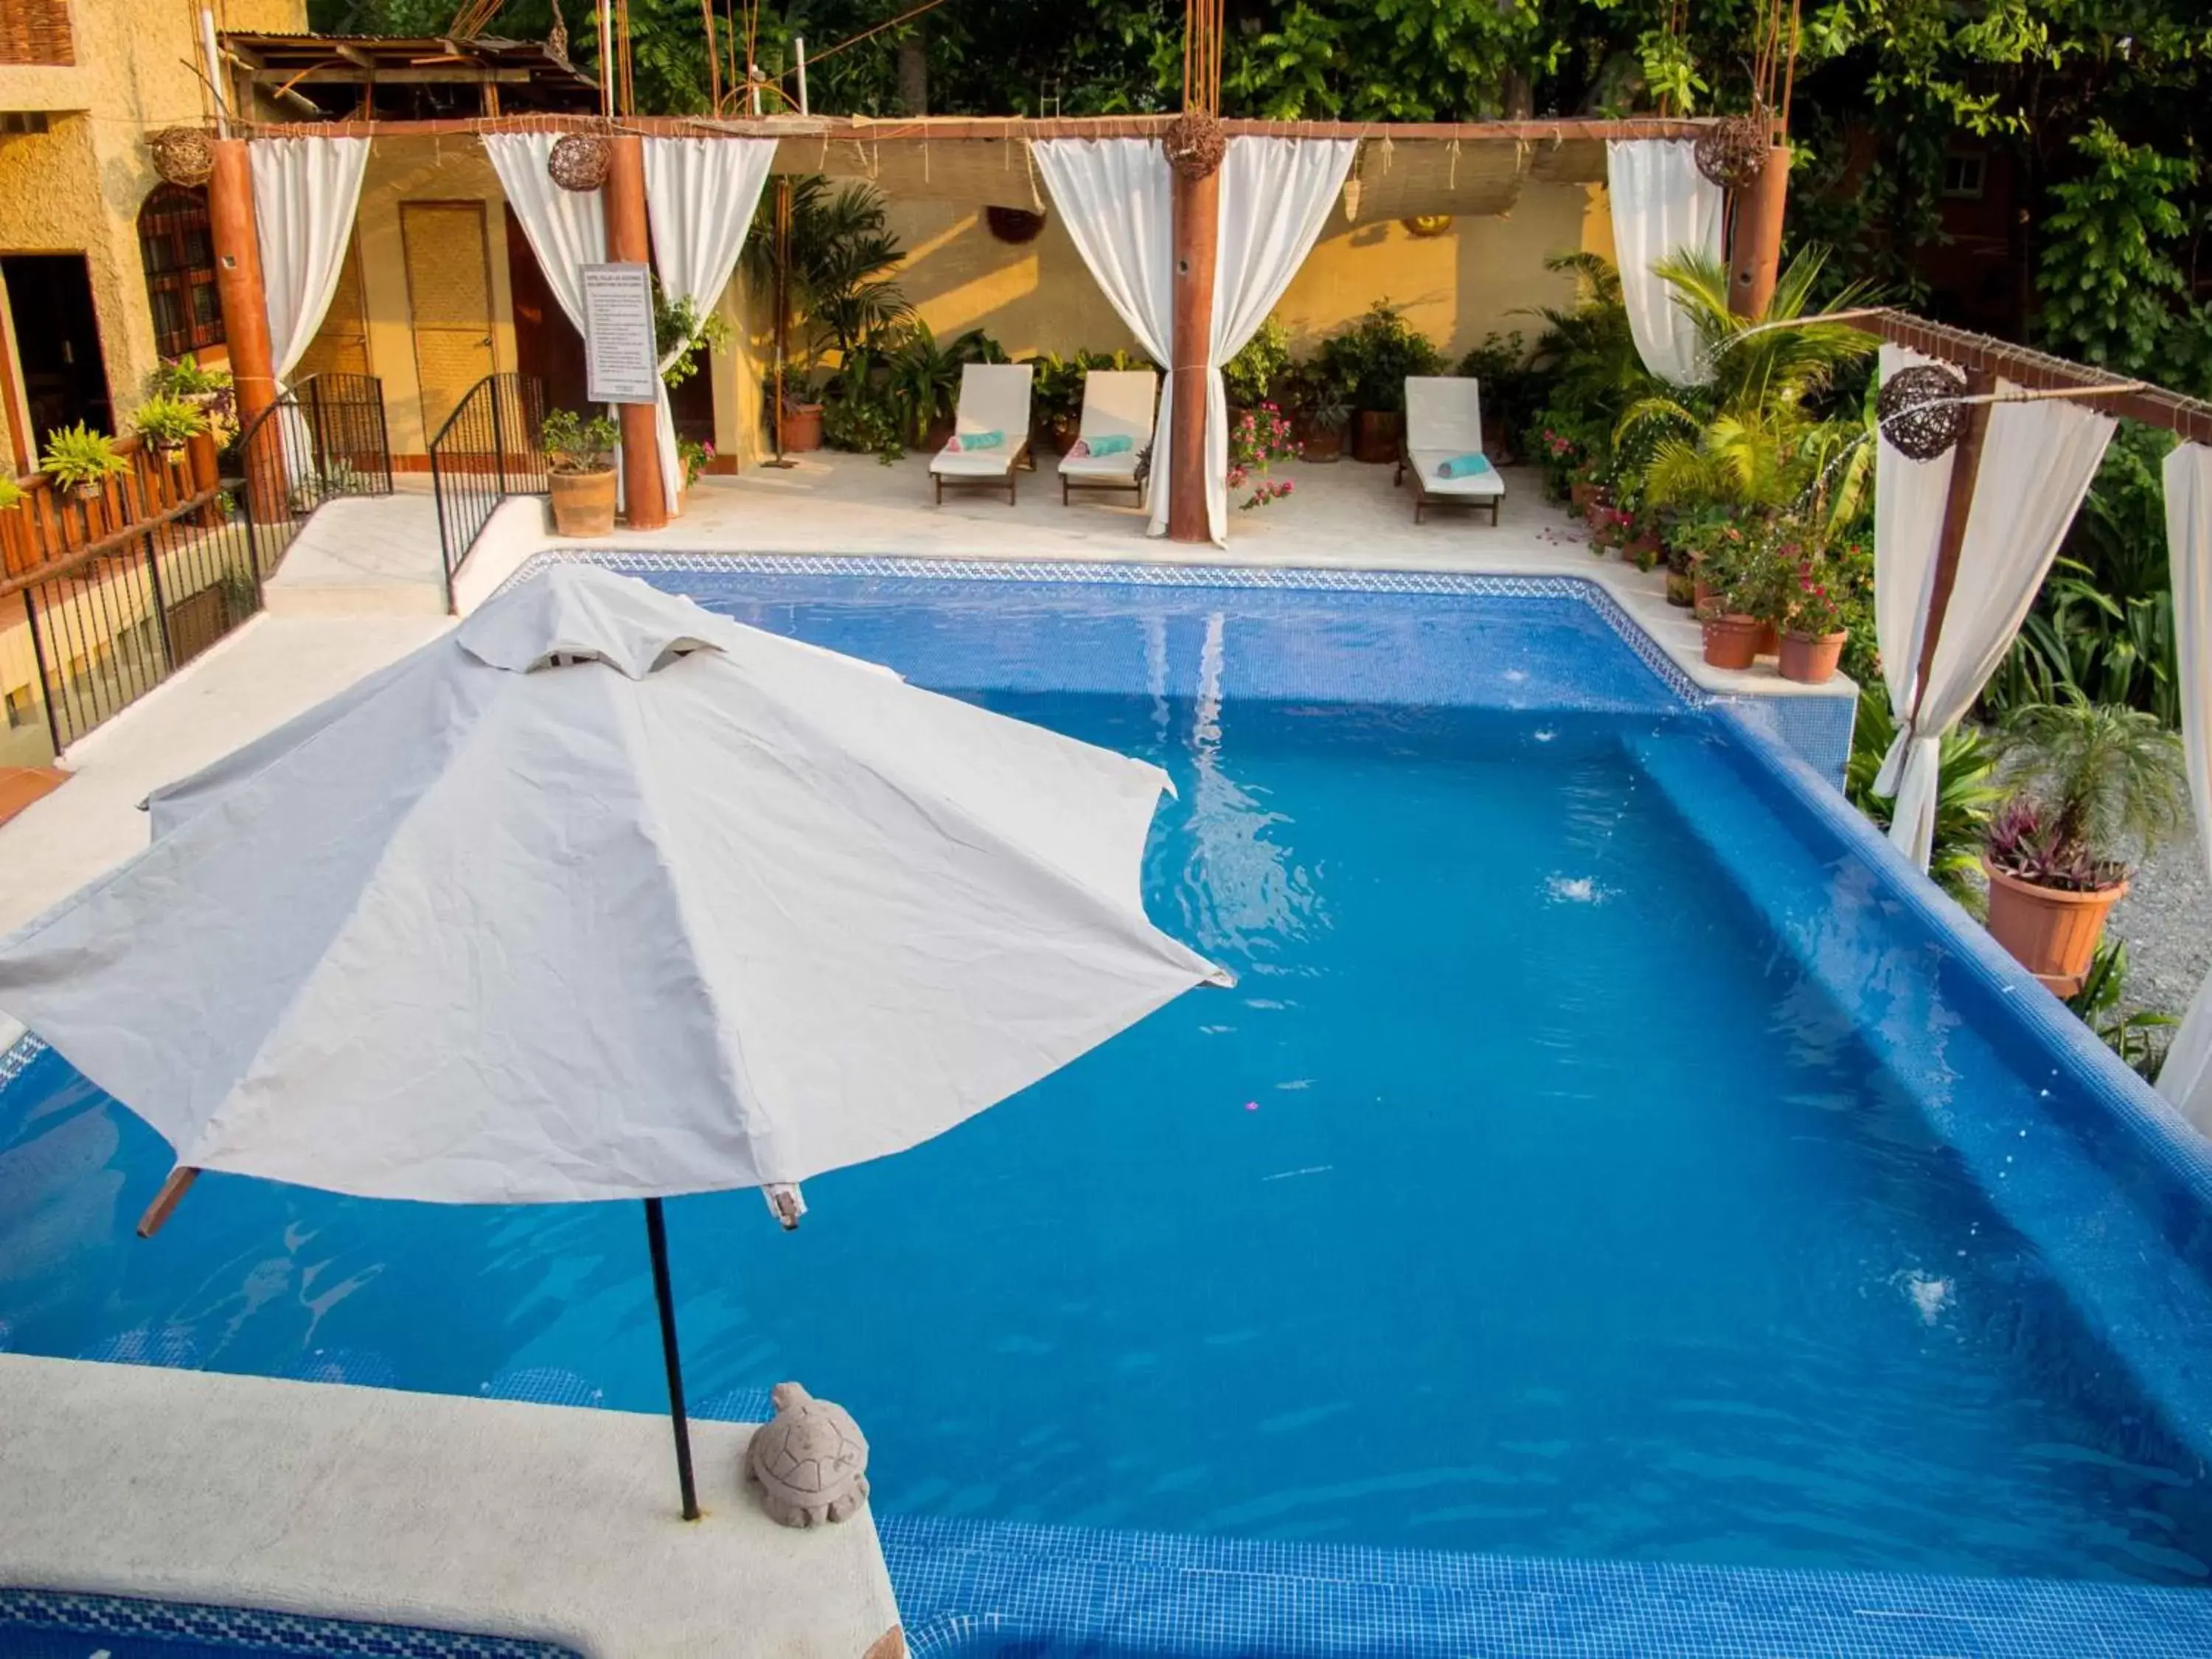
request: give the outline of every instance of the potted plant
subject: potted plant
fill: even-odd
[[[238,435],[235,395],[232,377],[226,370],[203,368],[192,354],[187,354],[159,368],[149,378],[147,388],[149,398],[174,398],[194,405],[208,421],[207,434],[217,448],[227,446]]]
[[[2186,772],[2181,740],[2146,712],[2089,702],[2078,696],[2065,702],[2022,706],[2005,723],[1998,744],[2001,778],[2011,793],[1990,823],[1981,862],[1989,879],[1988,931],[2018,961],[2063,994],[2071,994],[2088,969],[2112,906],[2127,892],[2130,872],[2123,855],[2148,850],[2186,821]]]
[[[1455,373],[1475,380],[1479,386],[1485,451],[1496,464],[1507,465],[1517,459],[1517,436],[1527,423],[1532,378],[1522,335],[1517,331],[1504,334],[1492,331],[1461,359]]]
[[[208,417],[200,404],[174,395],[159,393],[143,401],[131,415],[131,424],[141,438],[166,459],[173,460],[191,439],[209,431]]]
[[[584,538],[608,534],[613,527],[617,497],[617,478],[612,462],[618,434],[613,419],[603,414],[586,420],[572,410],[556,410],[546,414],[540,428],[540,443],[546,458],[556,534]]]
[[[1372,464],[1392,463],[1397,459],[1405,400],[1405,381],[1409,376],[1436,374],[1442,370],[1442,356],[1433,343],[1413,328],[1389,300],[1379,300],[1351,327],[1325,341],[1316,361],[1348,386],[1354,411],[1352,453],[1356,459]]]
[[[0,471],[0,512],[9,512],[19,507],[26,498],[26,494],[13,475]]]
[[[1765,537],[1729,527],[1736,533],[1717,537],[1700,563],[1699,574],[1713,595],[1710,605],[1700,607],[1705,662],[1713,666],[1739,671],[1750,669],[1787,601],[1784,563]]]
[[[1284,378],[1285,399],[1292,411],[1294,431],[1305,461],[1333,464],[1341,459],[1346,433],[1353,419],[1347,384],[1318,362],[1311,362],[1294,367]]]
[[[1799,550],[1793,575],[1795,591],[1788,593],[1778,648],[1778,668],[1783,678],[1802,684],[1824,684],[1836,674],[1848,636],[1840,572],[1835,561],[1817,548],[1803,548]]]
[[[714,460],[715,453],[712,444],[679,435],[677,447],[683,477],[683,490],[685,495]]]
[[[1036,415],[1036,435],[1059,456],[1066,455],[1079,434],[1085,369],[1084,353],[1070,358],[1049,352],[1033,360],[1033,406]]]
[[[112,437],[92,431],[82,422],[50,433],[41,459],[41,468],[56,488],[65,489],[84,501],[98,500],[104,493],[107,480],[129,471],[129,460],[117,451]]]

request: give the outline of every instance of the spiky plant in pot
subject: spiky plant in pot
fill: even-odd
[[[2053,988],[2070,994],[2088,969],[2111,908],[2128,890],[2128,857],[2148,850],[2180,828],[2187,815],[2186,772],[2181,740],[2146,712],[2077,699],[2020,708],[2007,719],[1999,738],[2000,769],[2010,797],[1992,821],[1983,858],[1990,882],[1989,930],[2010,952]]]

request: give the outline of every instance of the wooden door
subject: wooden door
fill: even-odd
[[[371,371],[357,240],[349,242],[332,300],[317,333],[293,373],[295,381],[315,374],[369,374]]]
[[[583,340],[559,306],[511,206],[505,210],[506,243],[515,338],[516,368],[522,374],[538,379],[543,388],[545,409],[586,412],[586,368]]]
[[[494,371],[490,283],[483,204],[472,202],[404,202],[400,211],[425,440],[434,439],[459,402],[476,383]]]

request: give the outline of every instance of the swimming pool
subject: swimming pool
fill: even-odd
[[[1695,1564],[2197,1583],[2212,1559],[2207,1169],[2143,1091],[1895,865],[1787,758],[1723,711],[1692,706],[1656,651],[1581,583],[1161,570],[1082,572],[642,557],[617,562],[738,617],[889,662],[916,680],[1163,763],[1176,779],[1146,860],[1153,916],[1241,975],[1235,992],[1195,992],[1024,1096],[908,1155],[809,1183],[807,1226],[781,1237],[747,1194],[671,1203],[689,1376],[707,1410],[755,1415],[766,1385],[790,1375],[852,1407],[875,1443],[876,1504],[892,1515],[1391,1549]],[[660,1402],[652,1314],[627,1210],[467,1211],[368,1203],[211,1176],[153,1244],[128,1229],[168,1161],[156,1138],[46,1053],[0,1091],[0,1317],[8,1345],[33,1352],[652,1408]]]

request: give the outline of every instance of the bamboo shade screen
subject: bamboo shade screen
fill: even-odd
[[[0,0],[0,64],[68,65],[74,64],[73,40],[69,20],[68,0]]]

